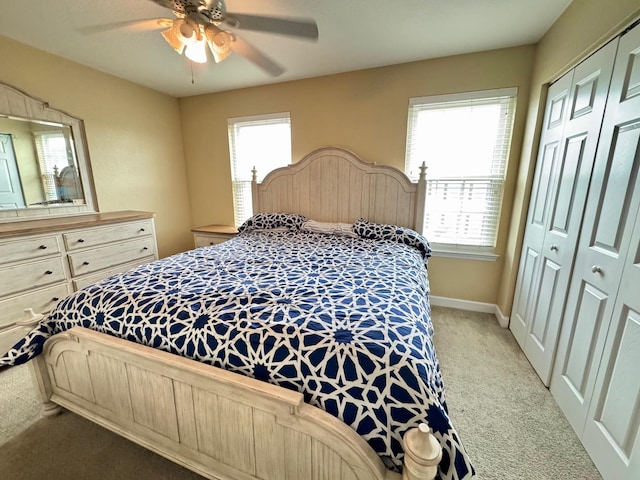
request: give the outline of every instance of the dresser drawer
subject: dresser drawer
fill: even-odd
[[[71,293],[68,284],[63,284],[45,288],[8,298],[0,301],[0,328],[12,324],[21,319],[24,309],[31,308],[37,313],[47,313],[53,309],[57,303]]]
[[[64,269],[62,256],[48,259],[26,263],[9,267],[0,268],[0,298],[22,291],[60,282],[66,280],[66,274]]]
[[[125,263],[131,262],[151,255],[155,255],[155,244],[153,236],[139,239],[79,252],[69,254],[69,261],[72,272],[74,276],[82,275],[94,272]]]
[[[155,256],[149,256],[137,260],[133,262],[128,263],[94,273],[75,278],[73,281],[74,289],[77,291],[89,285],[100,281],[112,275],[124,272],[138,265],[150,262],[155,260]]]
[[[0,242],[0,264],[4,264],[24,260],[34,259],[55,254],[59,254],[61,251],[57,236],[42,236],[4,242]]]
[[[106,227],[100,227],[67,233],[63,234],[65,244],[68,251],[72,251],[125,240],[144,237],[152,235],[153,231],[152,221],[148,220],[138,222],[114,224]]]

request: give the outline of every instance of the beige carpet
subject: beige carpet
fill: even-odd
[[[433,317],[436,334],[436,348],[441,363],[451,416],[482,480],[602,480],[600,476],[547,389],[540,382],[508,330],[501,328],[493,316],[438,307],[433,308]],[[40,418],[36,401],[25,366],[0,371],[0,478],[16,480],[73,480],[77,479],[132,480],[194,480],[202,478],[128,441],[69,412],[53,418]]]

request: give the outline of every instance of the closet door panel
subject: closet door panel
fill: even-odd
[[[539,264],[552,200],[553,180],[557,167],[556,163],[559,156],[560,147],[565,121],[568,117],[569,107],[569,96],[573,75],[573,71],[561,78],[549,88],[543,123],[536,170],[533,184],[525,234],[514,298],[514,305],[510,328],[519,345],[524,349],[527,332],[530,326],[530,317],[533,301],[537,296],[536,286],[540,272]]]
[[[596,380],[593,398],[588,414],[583,439],[584,445],[605,478],[626,479],[640,479],[640,299],[640,219],[636,219],[636,229],[631,241],[632,247],[629,252],[623,273],[616,304],[614,308],[612,323],[604,346],[603,361]]]
[[[640,63],[640,28],[636,27],[621,38],[614,76],[616,82],[612,91],[617,104],[606,112],[605,125],[611,132],[611,142],[614,147],[614,166],[610,169],[608,183],[619,190],[604,198],[612,206],[608,212],[612,218],[619,220],[611,225],[611,229],[599,228],[595,238],[602,248],[622,252],[620,263],[624,263],[610,326],[606,340],[582,439],[586,449],[605,479],[628,480],[640,478],[640,185]],[[609,207],[604,200],[599,214],[603,226]],[[619,199],[623,192],[625,200]]]
[[[545,385],[549,384],[561,321],[588,189],[592,169],[594,161],[616,53],[617,42],[611,42],[575,68],[567,102],[567,115],[559,147],[559,153],[551,179],[546,180],[551,184],[547,205],[547,216],[540,252],[539,271],[535,276],[535,283],[532,292],[534,300],[529,315],[523,351]]]
[[[607,323],[604,319],[609,299],[608,294],[588,283],[583,281],[572,317],[565,317],[565,322],[570,322],[571,328],[569,335],[570,340],[558,363],[556,370],[561,375],[572,400],[579,404],[580,408],[565,410],[563,412],[575,429],[579,430],[584,421],[584,411],[588,406],[589,394],[591,387],[589,380],[592,376],[590,370],[595,364],[593,360],[596,353],[602,350],[602,329]]]
[[[551,392],[579,436],[583,435],[588,411],[591,405],[598,368],[607,359],[603,355],[603,348],[611,326],[626,259],[632,243],[633,228],[640,201],[640,189],[637,177],[640,164],[640,96],[627,93],[637,66],[637,55],[632,52],[640,47],[640,30],[636,29],[621,37],[592,178],[585,214],[558,347],[557,358],[551,382]],[[575,334],[582,328],[583,317],[591,315],[584,306],[585,292],[597,292],[602,301],[598,307],[599,325],[595,327],[589,344],[593,349],[592,354],[580,358],[572,356],[573,352],[585,349],[584,339]],[[572,358],[575,363],[574,370],[583,372],[583,388],[578,390],[566,367]],[[640,295],[640,288],[636,287],[636,296]]]

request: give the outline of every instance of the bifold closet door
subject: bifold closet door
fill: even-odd
[[[628,253],[613,313],[612,322],[607,335],[603,355],[603,360],[600,365],[582,439],[584,446],[605,479],[634,480],[640,479],[640,218],[637,218],[631,241],[632,247]]]
[[[566,116],[568,111],[569,97],[574,72],[570,71],[552,85],[548,90],[535,174],[532,189],[525,233],[514,297],[513,311],[509,327],[521,348],[524,350],[530,324],[531,304],[537,293],[535,287],[538,275],[544,238],[547,228],[551,199],[556,196],[552,193],[552,184],[554,180]]]
[[[582,228],[551,384],[551,392],[606,479],[638,479],[638,429],[640,421],[640,302],[640,278],[637,273],[640,256],[636,223],[640,206],[640,183],[638,179],[640,164],[640,28],[636,28],[621,36]]]
[[[603,47],[550,87],[538,160],[516,290],[511,330],[527,357],[545,385],[549,384],[552,366],[585,203],[616,53],[617,40]]]

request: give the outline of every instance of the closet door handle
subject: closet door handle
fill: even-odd
[[[591,268],[591,271],[594,273],[602,273],[602,271],[601,267],[597,265],[593,265]]]
[[[553,251],[558,252],[559,249],[557,245],[553,244],[550,246],[550,250]]]

